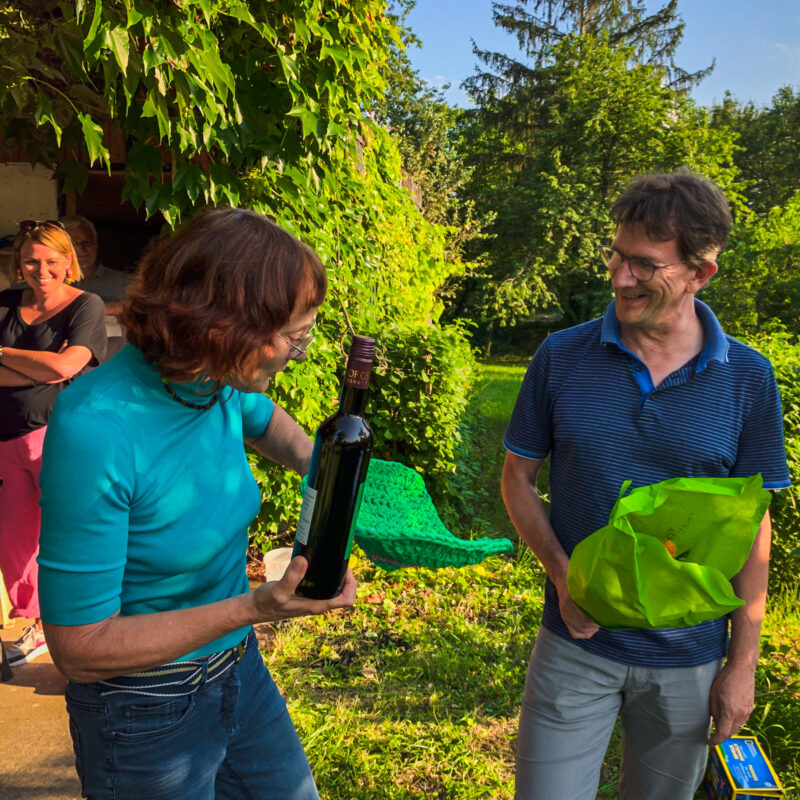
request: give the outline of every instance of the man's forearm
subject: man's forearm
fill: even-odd
[[[535,485],[535,476],[517,468],[513,462],[507,459],[503,472],[501,484],[503,498],[510,518],[519,535],[541,562],[550,580],[557,586],[565,582],[569,561],[568,556],[555,535]]]
[[[710,692],[710,707],[715,729],[708,743],[714,746],[735,734],[747,720],[754,706],[755,672],[758,663],[761,625],[766,601],[771,530],[770,518],[768,512],[761,523],[749,556],[741,570],[731,581],[734,591],[746,603],[731,614],[731,632],[729,649],[726,661],[716,678]]]
[[[741,570],[731,581],[735,594],[746,603],[731,614],[731,637],[727,661],[729,665],[755,670],[759,658],[760,635],[767,594],[769,558],[771,539],[771,522],[768,511],[761,523],[752,548],[747,560]]]
[[[541,461],[524,459],[509,453],[506,457],[501,484],[503,496],[511,520],[520,536],[541,562],[550,580],[555,586],[558,596],[559,608],[563,621],[573,638],[582,639],[590,638],[599,630],[599,626],[588,618],[572,599],[567,586],[567,576],[569,561],[567,554],[556,536],[537,491],[536,482]]]

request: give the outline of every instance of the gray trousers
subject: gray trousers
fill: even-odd
[[[516,765],[516,800],[595,800],[603,761],[616,718],[621,715],[623,733],[619,796],[625,800],[691,800],[702,779],[708,752],[706,743],[710,728],[709,696],[711,684],[721,665],[721,659],[697,667],[660,669],[627,665],[597,656],[541,627],[530,659],[520,717]]]

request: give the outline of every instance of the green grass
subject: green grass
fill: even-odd
[[[493,557],[477,566],[460,569],[381,571],[357,552],[355,569],[359,582],[357,605],[346,612],[259,627],[265,660],[286,698],[324,800],[488,799],[509,800],[513,797],[513,769],[517,719],[527,663],[542,608],[542,571],[524,547],[510,557]],[[448,524],[461,537],[497,535],[516,539],[500,497],[499,482],[504,453],[501,442],[524,371],[524,366],[497,362],[484,365],[462,456],[465,466],[456,480],[463,488],[465,510],[448,509]],[[763,654],[759,667],[757,705],[748,730],[759,737],[787,788],[800,784],[800,717],[797,681],[800,663],[795,643],[800,635],[797,592],[772,599],[765,627]],[[616,797],[619,738],[614,733],[598,797]],[[792,788],[786,797],[800,797]]]

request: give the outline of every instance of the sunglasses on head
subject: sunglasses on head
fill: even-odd
[[[65,231],[64,225],[58,220],[24,220],[19,223],[19,228],[21,233],[26,233],[39,228],[45,229],[52,229]]]

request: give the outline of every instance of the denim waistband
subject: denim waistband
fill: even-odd
[[[182,696],[194,693],[203,682],[208,683],[220,677],[243,658],[251,634],[247,635],[241,642],[232,648],[197,659],[170,662],[141,672],[118,676],[95,682],[99,686],[101,696],[122,692],[147,695]]]

